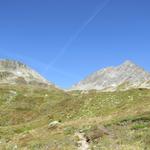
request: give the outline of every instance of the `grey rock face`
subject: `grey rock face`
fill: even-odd
[[[85,79],[81,81],[77,84],[73,86],[70,90],[91,90],[93,89],[103,91],[110,91],[121,90],[125,90],[133,88],[150,88],[150,73],[147,72],[143,69],[139,67],[135,64],[130,61],[126,61],[121,65],[116,67],[112,67],[106,68],[96,72],[89,76]]]
[[[51,85],[53,84],[49,82],[45,79],[39,74],[24,64],[20,62],[16,61],[8,60],[0,60],[0,84],[6,84],[4,83],[11,84],[23,84],[40,85]]]

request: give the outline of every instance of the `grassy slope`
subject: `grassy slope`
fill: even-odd
[[[150,141],[148,137],[150,136],[150,90],[142,89],[138,89],[121,92],[108,92],[104,93],[92,91],[87,94],[81,94],[79,91],[66,93],[54,88],[45,89],[29,87],[20,87],[0,86],[0,149],[13,149],[15,146],[19,149],[47,149],[66,150],[77,149],[77,142],[78,138],[74,136],[74,133],[81,130],[87,135],[91,133],[93,134],[97,130],[92,130],[100,126],[104,126],[110,133],[110,135],[101,136],[101,138],[95,139],[90,143],[91,149],[123,149],[127,150],[130,149],[148,149],[150,146]],[[51,128],[48,127],[48,123],[55,120],[61,120],[61,125]]]

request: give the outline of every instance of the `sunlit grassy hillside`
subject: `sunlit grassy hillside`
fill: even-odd
[[[12,86],[4,85],[0,87],[0,149],[13,150],[11,149],[36,150],[38,149],[43,150],[70,150],[79,148],[78,142],[80,139],[76,135],[77,131],[83,133],[89,140],[90,149],[98,150],[101,149],[109,150],[110,149],[114,150],[118,149],[125,150],[144,150],[142,149],[148,150],[150,146],[150,90],[144,89],[135,89],[127,91],[103,92],[92,91],[85,93],[79,91],[67,92],[62,91],[53,87],[47,88],[40,88],[29,86]],[[60,123],[51,126],[50,123],[55,121]],[[107,131],[107,134],[103,131]]]

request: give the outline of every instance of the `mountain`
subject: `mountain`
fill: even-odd
[[[8,83],[6,84],[0,84],[0,150],[48,150],[46,149],[55,150],[79,150],[83,149],[85,150],[90,149],[94,150],[98,149],[115,150],[117,149],[122,150],[129,150],[133,149],[140,150],[149,150],[150,144],[150,89],[132,89],[124,91],[104,92],[92,90],[87,92],[81,91],[65,91],[49,86],[46,88],[39,86],[29,86],[32,82],[32,85],[43,85],[52,85],[48,81],[42,78],[39,74],[20,62],[8,60],[2,60],[0,63],[0,70],[1,74],[0,83]],[[105,87],[110,90],[110,86],[116,84],[120,85],[111,87],[113,90],[115,89],[128,87],[132,85],[141,87],[141,83],[145,88],[146,84],[149,88],[149,73],[147,73],[136,65],[129,61],[117,67],[111,67],[98,72],[89,79],[91,82],[95,80],[98,82],[105,80],[106,84]],[[19,84],[26,84],[27,86],[21,85]]]
[[[35,71],[30,68],[26,65],[18,61],[10,60],[0,60],[0,84],[22,84],[35,85],[46,86],[51,85],[53,84],[49,82],[45,79],[39,74]]]
[[[70,90],[92,90],[92,89],[104,91],[114,91],[118,89],[119,90],[125,90],[133,88],[150,88],[150,73],[146,72],[143,68],[141,68],[132,62],[130,61],[125,61],[124,63],[116,67],[111,67],[105,68],[94,73],[89,76],[72,87]]]

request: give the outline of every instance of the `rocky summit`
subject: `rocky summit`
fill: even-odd
[[[150,88],[150,73],[147,72],[142,68],[130,61],[125,61],[124,63],[116,67],[111,67],[105,68],[94,73],[89,76],[72,87],[70,90],[91,90],[93,89],[103,91],[109,91],[122,90],[126,90],[134,88]]]
[[[43,86],[47,85],[51,85],[53,84],[49,82],[45,79],[39,74],[35,71],[30,68],[26,65],[18,61],[10,60],[0,60],[0,84],[21,84],[38,85],[43,85]]]

